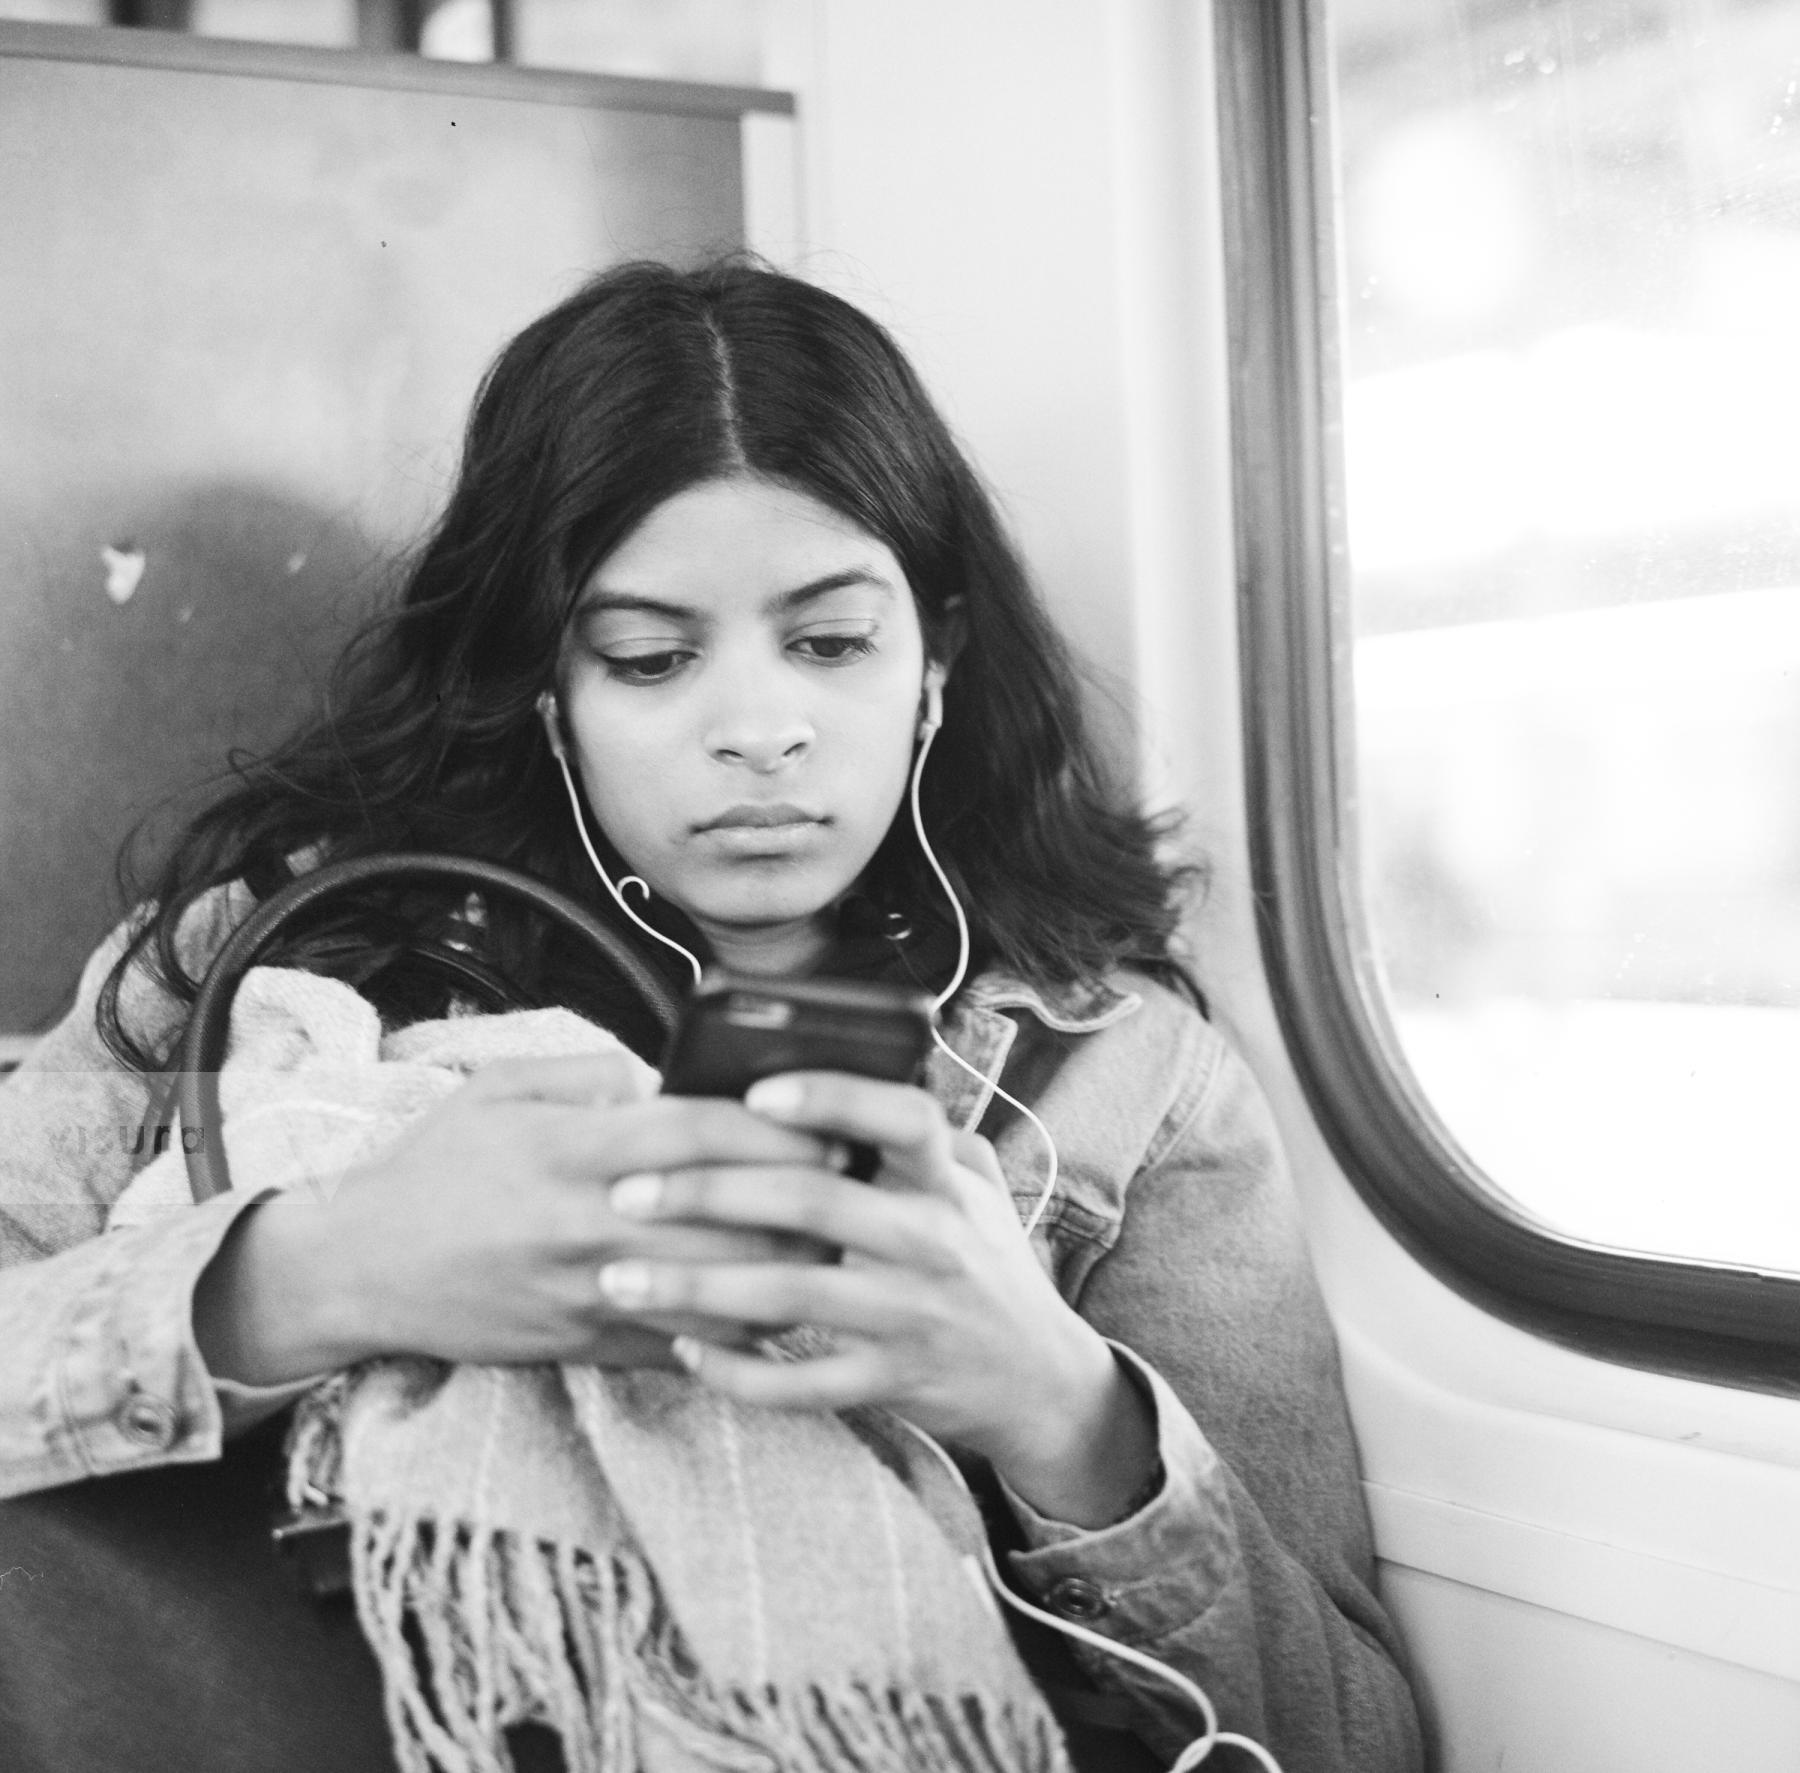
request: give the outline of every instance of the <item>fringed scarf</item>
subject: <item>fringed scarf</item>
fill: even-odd
[[[744,1408],[679,1374],[572,1366],[488,1367],[393,1358],[329,1378],[303,1400],[289,1445],[291,1495],[337,1497],[351,1519],[353,1588],[361,1626],[380,1664],[396,1757],[404,1773],[508,1773],[507,1731],[531,1722],[558,1732],[569,1773],[1067,1773],[1058,1727],[1012,1646],[974,1558],[984,1527],[969,1499],[892,1418],[876,1410],[838,1416]],[[374,1009],[345,985],[294,971],[254,969],[239,988],[221,1093],[233,1186],[328,1194],[346,1170],[388,1145],[406,1123],[493,1058],[619,1051],[610,1035],[564,1010],[453,1018],[383,1036]],[[178,1210],[188,1198],[178,1147],[141,1172],[114,1209],[115,1226]]]

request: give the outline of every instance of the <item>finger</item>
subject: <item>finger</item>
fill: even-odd
[[[712,1347],[747,1348],[754,1346],[754,1336],[742,1326],[724,1325],[703,1319],[671,1314],[666,1320],[608,1320],[593,1335],[586,1357],[588,1364],[607,1369],[657,1368],[664,1370],[682,1370],[670,1347],[677,1336]]]
[[[569,1114],[556,1131],[558,1157],[574,1172],[610,1181],[634,1172],[658,1172],[712,1163],[819,1165],[829,1160],[837,1142],[802,1130],[780,1127],[733,1101],[704,1098],[658,1097],[598,1116]]]
[[[759,1080],[746,1095],[744,1106],[776,1123],[834,1134],[878,1146],[889,1174],[922,1189],[955,1197],[959,1192],[950,1155],[950,1130],[939,1105],[921,1088],[834,1072],[795,1072]]]
[[[873,1337],[892,1336],[915,1327],[919,1318],[916,1283],[903,1287],[893,1272],[873,1268],[803,1267],[775,1264],[668,1265],[629,1259],[603,1264],[595,1278],[602,1299],[615,1310],[635,1316],[672,1311],[780,1328],[805,1322]]]
[[[1007,1186],[1005,1176],[991,1141],[976,1133],[954,1129],[952,1133],[952,1152],[957,1162],[1003,1188]]]
[[[650,1312],[637,1318],[608,1320],[619,1327],[635,1327],[659,1335],[665,1344],[675,1336],[688,1336],[716,1346],[746,1349],[753,1348],[767,1332],[760,1327],[683,1312]]]
[[[643,1098],[649,1085],[645,1066],[623,1050],[608,1053],[496,1060],[479,1068],[462,1088],[466,1097],[487,1101],[534,1101],[580,1107],[621,1104]]]
[[[784,1361],[712,1346],[679,1336],[672,1345],[672,1356],[701,1383],[738,1401],[763,1407],[836,1411],[879,1400],[881,1368],[877,1354],[862,1346],[812,1360]]]
[[[872,1259],[933,1273],[954,1271],[961,1218],[954,1208],[921,1195],[886,1192],[815,1169],[789,1166],[708,1166],[623,1177],[611,1190],[608,1203],[621,1215],[650,1222],[678,1221],[716,1226],[753,1227],[791,1234],[816,1246],[853,1250]]]
[[[635,1215],[623,1223],[615,1223],[607,1237],[607,1248],[618,1256],[670,1262],[771,1262],[824,1263],[839,1260],[840,1246],[811,1236],[749,1224],[716,1224],[640,1221]]]

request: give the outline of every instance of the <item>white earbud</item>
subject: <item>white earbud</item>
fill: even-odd
[[[927,739],[941,727],[943,718],[943,688],[947,675],[947,668],[941,664],[933,662],[924,670],[922,708],[916,736],[921,740]]]
[[[536,708],[545,728],[547,739],[553,756],[566,767],[567,759],[558,706],[554,693],[546,688],[536,700]]]

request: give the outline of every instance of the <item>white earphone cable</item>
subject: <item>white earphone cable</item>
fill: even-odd
[[[1220,1743],[1243,1747],[1270,1773],[1282,1773],[1275,1759],[1251,1738],[1218,1729],[1216,1713],[1205,1691],[1178,1671],[1137,1650],[1044,1611],[1015,1595],[1003,1580],[984,1537],[979,1551],[983,1574],[994,1595],[1016,1611],[1111,1656],[1135,1665],[1175,1686],[1194,1705],[1204,1723],[1203,1733],[1183,1749],[1169,1773],[1191,1773]],[[626,901],[621,888],[634,886],[648,896],[648,886],[638,875],[627,876],[615,887],[592,842],[551,704],[543,709],[553,754],[560,768],[580,839],[596,873],[623,914],[645,933],[681,954],[692,967],[697,984],[703,975],[699,961],[689,951],[645,922]],[[933,1010],[941,1010],[965,981],[971,957],[971,938],[964,910],[924,831],[920,805],[920,778],[938,727],[934,719],[923,726],[910,784],[910,803],[916,838],[952,909],[957,926],[959,950],[956,968],[948,985],[934,999]],[[1054,1192],[1058,1173],[1058,1151],[1049,1130],[1033,1111],[954,1051],[933,1027],[933,1040],[943,1053],[1029,1120],[1044,1140],[1049,1155],[1048,1178],[1022,1230],[1028,1236],[1035,1230]],[[896,1415],[895,1419],[939,1460],[965,1495],[970,1495],[965,1478],[942,1446],[929,1434]]]
[[[971,940],[967,920],[959,900],[924,831],[920,800],[921,778],[938,729],[935,724],[927,724],[923,730],[911,777],[909,793],[911,812],[916,838],[952,909],[958,933],[958,961],[950,982],[934,998],[933,1009],[940,1011],[951,1000],[965,979],[971,956]]]
[[[1058,1617],[1023,1600],[1003,1581],[984,1537],[979,1550],[983,1573],[994,1595],[1016,1611],[1115,1658],[1139,1667],[1173,1685],[1194,1705],[1204,1724],[1203,1732],[1183,1749],[1169,1773],[1191,1773],[1220,1743],[1240,1747],[1249,1752],[1268,1773],[1282,1773],[1273,1756],[1252,1738],[1219,1729],[1214,1707],[1205,1692],[1185,1675],[1140,1651]],[[910,784],[910,804],[916,838],[954,913],[960,952],[951,981],[934,999],[934,1009],[942,1010],[967,976],[971,955],[971,939],[964,910],[924,831],[920,800],[920,780],[938,727],[935,718],[924,724]],[[933,1039],[939,1050],[1030,1121],[1042,1137],[1049,1155],[1048,1178],[1023,1228],[1027,1237],[1035,1230],[1055,1190],[1059,1162],[1056,1144],[1046,1125],[1032,1110],[952,1049],[934,1026]],[[971,1494],[961,1472],[936,1439],[903,1418],[894,1417],[940,1461],[965,1495]]]
[[[606,889],[623,914],[635,925],[658,942],[682,955],[692,969],[696,986],[702,980],[703,968],[697,958],[682,945],[651,926],[626,901],[622,888],[635,887],[648,898],[648,885],[637,875],[625,876],[616,887],[607,872],[589,835],[581,803],[563,747],[553,742],[553,749],[573,812],[576,830],[592,865]]]
[[[1050,1613],[1022,1599],[1008,1587],[999,1572],[985,1537],[980,1541],[979,1556],[985,1578],[992,1592],[1015,1611],[1093,1648],[1148,1672],[1176,1688],[1197,1709],[1204,1726],[1202,1734],[1187,1744],[1170,1768],[1168,1773],[1191,1773],[1220,1744],[1240,1747],[1249,1752],[1268,1773],[1283,1773],[1276,1760],[1267,1750],[1248,1736],[1219,1730],[1216,1710],[1205,1691],[1181,1672],[1140,1651]],[[946,1450],[930,1434],[900,1416],[891,1417],[937,1459],[972,1505],[975,1501],[964,1476]]]
[[[966,916],[956,894],[924,831],[920,800],[920,781],[937,729],[936,724],[926,726],[911,776],[910,804],[916,839],[954,913],[959,947],[957,966],[948,985],[936,996],[933,1008],[941,1011],[958,990],[966,976],[971,956],[971,939]],[[1042,1137],[1048,1154],[1048,1174],[1037,1201],[1024,1223],[1026,1236],[1035,1231],[1053,1195],[1058,1177],[1059,1159],[1055,1141],[1045,1124],[1032,1110],[954,1051],[934,1026],[932,1039],[939,1050],[1027,1119]]]
[[[623,888],[634,887],[648,898],[649,888],[639,875],[625,876],[615,885],[592,842],[557,720],[554,700],[547,692],[538,704],[553,755],[559,767],[578,835],[597,875],[622,913],[643,932],[687,960],[697,986],[704,976],[701,962],[682,945],[653,927],[627,902]],[[911,775],[909,791],[910,809],[917,841],[953,912],[958,936],[958,959],[950,982],[934,997],[933,1010],[942,1010],[965,980],[971,957],[971,937],[964,909],[924,830],[920,798],[921,777],[938,729],[936,718],[928,718],[921,728],[921,740]],[[1043,1139],[1048,1156],[1047,1178],[1023,1227],[1027,1237],[1035,1231],[1053,1196],[1060,1168],[1056,1142],[1038,1114],[955,1052],[934,1026],[931,1037],[939,1050],[1027,1119]]]

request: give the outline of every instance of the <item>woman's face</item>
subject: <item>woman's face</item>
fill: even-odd
[[[805,970],[827,942],[826,912],[860,875],[887,830],[906,788],[920,708],[925,651],[911,588],[886,545],[808,495],[746,476],[701,483],[664,502],[608,557],[585,587],[573,619],[561,686],[565,718],[589,806],[630,869],[695,921],[726,965],[767,973]]]

